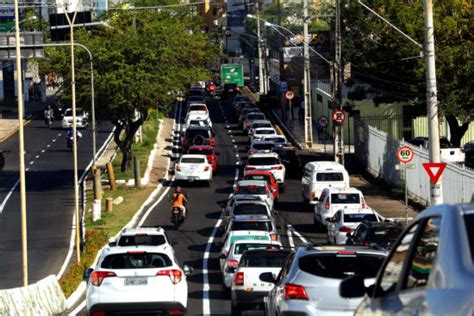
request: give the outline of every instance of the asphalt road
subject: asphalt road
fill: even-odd
[[[30,284],[51,274],[57,274],[64,262],[69,246],[72,220],[74,211],[73,178],[72,152],[66,148],[65,130],[61,130],[61,121],[55,121],[52,129],[48,129],[42,120],[34,120],[25,129],[25,148],[27,213],[28,259],[28,271]],[[0,174],[0,289],[23,286],[21,240],[20,209],[20,197],[19,186],[12,190],[19,178],[18,133],[0,144],[0,149],[4,151],[6,162],[5,168]],[[90,128],[81,131],[84,137],[79,141],[78,156],[79,178],[92,159],[92,138]],[[112,130],[112,126],[108,123],[98,124],[97,131],[97,147],[100,148]]]
[[[222,279],[219,268],[218,256],[220,249],[219,243],[223,241],[223,237],[216,228],[222,209],[218,202],[226,199],[231,192],[237,173],[242,176],[242,166],[245,162],[248,145],[248,139],[237,126],[235,115],[230,102],[224,102],[218,103],[214,101],[210,103],[209,107],[216,134],[216,152],[218,156],[218,170],[210,187],[200,186],[196,184],[183,187],[189,197],[187,221],[176,232],[170,225],[169,217],[171,206],[169,200],[171,193],[153,210],[144,225],[159,225],[165,228],[170,238],[178,241],[175,250],[181,265],[186,264],[191,265],[194,269],[193,275],[188,278],[188,315],[230,315],[231,304],[229,296],[224,293],[222,286]],[[289,247],[292,243],[297,246],[305,242],[325,242],[325,235],[313,233],[312,225],[313,221],[311,213],[302,211],[302,203],[300,189],[300,183],[301,179],[298,174],[288,175],[285,193],[280,195],[280,201],[276,203],[280,233],[284,245]],[[244,315],[262,315],[263,311],[246,311]],[[288,224],[293,225],[289,229]]]

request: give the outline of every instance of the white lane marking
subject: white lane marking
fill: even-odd
[[[56,142],[56,139],[53,139],[52,142]]]
[[[42,151],[41,149],[41,153],[44,153],[45,152],[44,148]]]
[[[308,241],[296,230],[295,230],[293,226],[291,226],[292,232],[304,243],[308,243]]]
[[[232,143],[235,143],[235,141],[236,140],[232,139]]]
[[[293,229],[291,225],[289,223],[287,226],[287,233],[289,244],[292,249],[296,249],[295,248],[293,237],[292,231]]]
[[[32,161],[28,164],[33,165],[34,163],[34,161]]]
[[[237,154],[234,156],[237,158],[239,158],[239,155]]]
[[[85,310],[86,305],[86,301],[85,300],[79,304],[69,315],[78,315],[84,308]]]
[[[240,161],[236,161],[236,165],[240,165]]]
[[[29,171],[29,168],[26,168],[25,171]],[[0,211],[0,213],[1,213],[1,212]]]
[[[49,144],[48,143],[47,148],[50,148],[52,146]]]
[[[19,184],[20,183],[20,179],[18,179],[9,192],[0,206],[0,214],[2,214],[3,210],[5,206],[5,205],[16,188]]]
[[[236,145],[234,145],[234,148],[237,149],[239,147]]]
[[[36,154],[35,159],[38,159],[40,156],[41,155],[37,155]]]

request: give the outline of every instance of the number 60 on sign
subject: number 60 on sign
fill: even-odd
[[[399,148],[397,152],[397,157],[399,161],[406,164],[412,161],[414,157],[414,153],[412,149],[410,147],[406,146],[403,146]]]

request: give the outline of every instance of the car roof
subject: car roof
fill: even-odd
[[[254,124],[263,123],[267,123],[272,124],[271,121],[267,120],[254,120],[252,121],[252,125]]]
[[[273,141],[265,140],[254,140],[251,145],[260,144],[274,144],[274,142]]]
[[[165,231],[161,226],[159,227],[145,227],[125,228],[120,234],[120,236],[132,236],[138,234],[159,235],[164,235]]]
[[[255,129],[256,131],[265,130],[271,130],[275,131],[276,130],[272,127],[259,127]]]
[[[385,250],[379,250],[364,246],[321,246],[308,244],[298,248],[297,253],[298,256],[317,253],[322,254],[336,254],[342,252],[353,252],[366,254],[379,255],[387,256],[388,252]]]
[[[231,221],[238,222],[247,222],[252,221],[264,222],[271,221],[271,217],[270,219],[267,215],[233,215]]]
[[[249,159],[252,158],[261,158],[266,157],[279,158],[278,154],[274,153],[257,153],[252,155],[251,156],[250,154]]]
[[[203,130],[210,131],[210,127],[206,126],[190,125],[187,129],[186,131],[191,130]]]
[[[235,231],[229,231],[227,234],[228,237],[237,236],[253,235],[262,236],[268,236],[270,239],[270,233],[266,231],[250,230],[239,230]],[[249,240],[248,238],[247,240]]]
[[[201,158],[206,159],[207,156],[206,155],[194,154],[184,154],[181,156],[181,160],[183,158]]]
[[[318,169],[326,169],[320,171],[338,171],[343,169],[345,170],[344,166],[341,164],[337,162],[333,161],[311,161],[313,162],[308,162],[305,166],[305,168]]]
[[[353,187],[348,187],[350,188],[325,188],[326,191],[329,191],[330,194],[335,193],[358,193],[362,194],[362,192],[360,190]]]
[[[249,243],[256,244],[269,244],[277,246],[281,246],[281,242],[277,241],[260,240],[242,239],[241,239],[233,242],[233,245],[240,244],[245,244]]]
[[[137,246],[131,246],[111,247],[107,247],[102,251],[102,255],[120,254],[127,253],[130,251],[137,252],[141,251],[146,252],[155,253],[159,252],[164,254],[167,255],[170,253],[166,251],[166,248],[170,246],[167,244],[162,244],[164,245],[154,246],[143,245]],[[169,257],[174,263],[174,259],[170,256]]]
[[[260,201],[265,203],[266,202],[262,200],[262,197],[255,195],[247,195],[243,194],[245,195],[232,195],[230,198],[234,200],[237,204],[237,201],[242,201],[242,202],[246,201],[249,202]]]
[[[238,186],[266,186],[267,184],[267,182],[262,180],[239,180],[237,183]]]
[[[268,207],[268,204],[264,201],[260,199],[252,200],[247,200],[243,199],[241,200],[237,200],[235,201],[235,205],[246,204],[260,205],[264,205],[264,206]]]

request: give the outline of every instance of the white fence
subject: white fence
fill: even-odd
[[[410,163],[416,165],[415,169],[407,170],[407,186],[410,197],[420,203],[427,205],[430,203],[430,180],[422,164],[429,161],[429,154],[427,150],[411,145],[403,141],[395,140],[389,137],[387,133],[380,131],[373,127],[355,119],[354,123],[355,129],[355,154],[356,158],[366,169],[370,173],[376,177],[383,178],[386,182],[395,186],[400,186],[403,176],[401,172],[395,169],[395,165],[399,164],[397,157],[397,151],[400,146],[408,145],[414,150],[414,160]],[[463,167],[449,162],[441,178],[443,198],[444,203],[474,203],[474,170]]]

